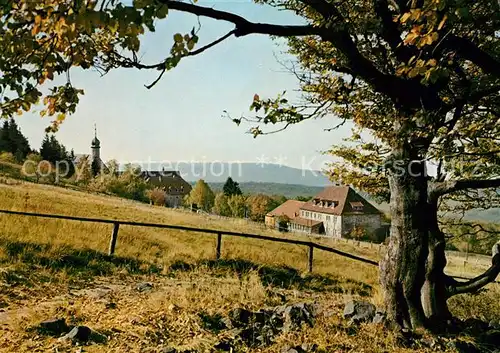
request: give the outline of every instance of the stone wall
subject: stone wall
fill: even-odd
[[[377,214],[368,214],[364,215],[358,214],[354,214],[350,215],[344,215],[342,218],[342,237],[348,236],[354,229],[356,227],[362,228],[366,233],[369,238],[374,238],[377,230],[381,228],[381,215]]]

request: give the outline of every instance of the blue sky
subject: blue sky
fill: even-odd
[[[93,123],[97,124],[103,160],[115,159],[122,161],[213,161],[235,161],[258,162],[264,160],[271,162],[279,161],[293,167],[311,166],[318,169],[328,158],[319,153],[349,133],[348,127],[332,132],[324,132],[324,128],[334,126],[336,122],[333,118],[305,122],[277,134],[255,138],[246,133],[250,125],[236,127],[234,123],[220,117],[225,109],[235,117],[249,113],[248,108],[255,93],[263,97],[272,97],[286,89],[292,98],[298,83],[293,75],[286,72],[276,59],[285,48],[265,36],[254,35],[241,38],[231,38],[198,56],[184,59],[177,68],[165,74],[162,80],[149,91],[144,86],[156,78],[157,72],[119,70],[102,77],[97,72],[73,70],[71,80],[76,87],[86,89],[76,113],[69,117],[57,134],[59,140],[77,153],[88,153],[93,135]],[[158,27],[156,33],[146,35],[141,47],[144,62],[151,63],[160,60],[169,53],[174,32],[189,32],[199,22],[195,16],[172,11]],[[201,1],[201,5],[234,12],[254,21],[293,24],[299,21],[294,15],[246,2],[213,2]],[[49,120],[33,113],[18,117],[19,124],[34,148],[38,148]],[[200,45],[206,44],[233,28],[227,23],[201,18]]]

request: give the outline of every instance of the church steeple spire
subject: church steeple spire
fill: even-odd
[[[91,145],[92,149],[99,149],[100,147],[100,142],[98,138],[97,137],[97,128],[95,123],[94,125],[94,131],[95,135]]]

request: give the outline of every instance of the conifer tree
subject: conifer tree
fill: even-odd
[[[226,196],[241,195],[242,193],[238,183],[234,181],[231,177],[228,177],[223,187],[223,192]]]

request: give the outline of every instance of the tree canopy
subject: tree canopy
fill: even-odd
[[[232,215],[232,213],[228,203],[229,199],[230,198],[224,194],[226,193],[220,192],[222,193],[217,193],[215,196],[214,202],[214,206],[212,211],[218,215],[227,217]]]
[[[215,196],[209,185],[202,179],[199,179],[191,191],[190,194],[186,195],[186,199],[185,201],[188,205],[195,204],[197,205],[197,207],[207,212],[211,212],[213,205],[214,207]]]
[[[14,119],[5,120],[0,128],[0,152],[4,152],[11,153],[18,161],[22,161],[28,154],[31,151],[28,140],[22,133]]]
[[[238,183],[234,181],[231,177],[228,177],[223,187],[223,193],[227,196],[237,195],[241,195],[242,193]]]

